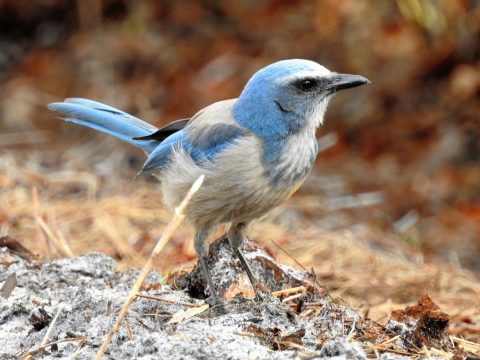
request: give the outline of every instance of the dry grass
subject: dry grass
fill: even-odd
[[[160,196],[154,183],[143,181],[134,182],[127,176],[120,176],[113,179],[97,174],[98,169],[74,170],[82,160],[68,153],[62,158],[64,170],[60,171],[43,166],[37,152],[22,153],[21,152],[0,155],[0,235],[9,235],[16,238],[25,246],[45,258],[68,256],[91,251],[102,251],[118,259],[120,268],[142,266],[153,248],[155,240],[162,234],[171,216],[162,206]],[[302,194],[274,212],[271,217],[252,226],[249,236],[272,249],[281,260],[295,266],[299,263],[308,269],[313,268],[320,283],[328,289],[333,297],[340,297],[348,303],[360,309],[375,321],[386,323],[392,310],[414,303],[420,294],[428,292],[444,311],[451,316],[450,329],[451,339],[473,353],[479,353],[480,331],[480,283],[478,277],[454,264],[438,261],[425,263],[399,243],[392,242],[392,233],[383,233],[367,224],[348,228],[343,231],[327,231],[302,216]],[[196,260],[192,245],[192,231],[187,225],[179,228],[164,250],[163,255],[155,265],[158,270],[165,274],[180,267],[191,267]],[[385,239],[388,251],[371,246],[370,238]],[[305,203],[312,200],[305,194]],[[290,230],[284,228],[286,222]]]

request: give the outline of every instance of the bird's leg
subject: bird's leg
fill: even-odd
[[[254,290],[257,300],[262,300],[257,284],[257,280],[254,276],[248,263],[243,253],[242,249],[246,239],[245,234],[247,223],[233,223],[228,233],[228,239],[240,262],[243,268],[247,274]]]
[[[208,236],[210,231],[210,227],[204,227],[196,230],[194,241],[194,247],[197,254],[204,274],[207,280],[208,285],[210,292],[212,305],[216,305],[221,303],[219,298],[210,272],[208,266],[208,249],[209,251]]]

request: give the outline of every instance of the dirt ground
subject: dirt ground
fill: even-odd
[[[212,358],[233,359],[300,359],[323,358],[365,359],[373,356],[382,359],[401,359],[411,357],[436,358],[474,356],[475,349],[466,342],[445,332],[451,317],[441,311],[428,295],[423,295],[417,304],[395,312],[385,326],[368,319],[361,312],[331,298],[317,283],[314,275],[278,263],[263,249],[252,243],[247,244],[246,253],[255,274],[265,288],[261,300],[254,300],[252,290],[227,241],[224,237],[214,243],[210,252],[209,262],[221,296],[225,299],[225,309],[210,307],[201,299],[206,297],[204,280],[198,267],[191,273],[174,273],[166,285],[157,272],[151,272],[105,354],[105,358],[114,359],[169,359],[173,358],[192,359]],[[115,319],[127,293],[138,275],[138,271],[119,272],[115,270],[114,260],[100,253],[92,253],[77,257],[46,262],[34,260],[10,238],[9,247],[1,247],[0,260],[1,273],[7,275],[9,286],[3,286],[0,301],[0,359],[46,359],[63,358],[90,359],[95,354]]]

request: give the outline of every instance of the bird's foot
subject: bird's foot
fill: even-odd
[[[210,305],[211,309],[213,310],[220,315],[228,314],[228,310],[226,309],[225,302],[217,297],[216,296],[212,296],[205,300],[207,304]]]
[[[250,279],[255,294],[254,301],[258,303],[266,301],[270,297],[271,293],[267,286],[266,286],[257,279],[256,278],[252,276],[251,281]]]
[[[264,301],[264,299],[259,293],[257,289],[255,292],[254,302],[255,301],[256,303],[260,303]]]

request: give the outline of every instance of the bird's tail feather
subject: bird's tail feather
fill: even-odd
[[[114,136],[126,142],[141,148],[147,153],[151,153],[158,145],[161,142],[157,140],[135,140],[132,138],[143,137],[153,134],[159,129],[145,122],[122,111],[104,104],[90,100],[79,98],[69,98],[62,102],[56,102],[48,105],[48,109],[64,114],[63,119],[72,122],[89,127],[94,129]]]

